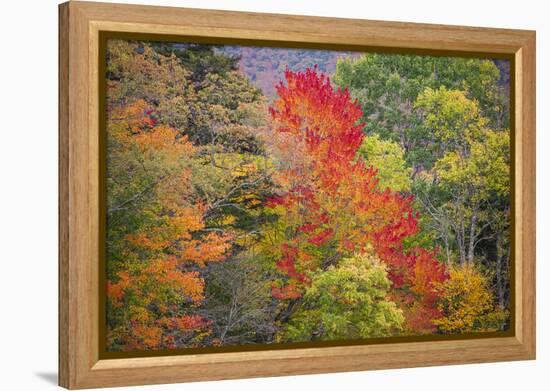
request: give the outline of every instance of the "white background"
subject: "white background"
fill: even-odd
[[[1,14],[0,77],[0,329],[0,390],[38,390],[55,388],[57,372],[57,80],[57,0],[18,1],[3,1]],[[550,139],[548,132],[549,77],[550,67],[548,56],[550,13],[544,13],[545,1],[495,1],[465,0],[448,2],[440,1],[282,0],[213,0],[145,1],[133,0],[134,3],[342,17],[528,29],[537,30],[537,99],[538,103],[537,128],[537,233],[537,297],[538,361],[379,371],[368,372],[199,383],[137,388],[133,389],[176,390],[257,390],[306,389],[315,390],[353,389],[382,390],[462,390],[540,390],[550,388],[550,349],[547,329],[550,312],[548,300],[550,246],[548,242],[549,227],[542,224],[550,219],[549,199]]]

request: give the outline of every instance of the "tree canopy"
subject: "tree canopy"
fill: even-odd
[[[107,173],[107,228],[106,233],[107,349],[122,351],[352,339],[442,333],[449,334],[503,330],[509,326],[510,206],[510,139],[506,90],[501,70],[492,60],[384,54],[351,54],[322,51],[284,51],[275,66],[276,49],[264,50],[213,45],[110,40],[107,49]],[[252,75],[278,69],[259,83]],[[261,86],[278,75],[283,78],[266,89]],[[293,65],[281,70],[285,60]]]

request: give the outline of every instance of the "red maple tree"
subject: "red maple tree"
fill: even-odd
[[[437,260],[437,252],[418,248],[404,249],[404,240],[418,234],[418,214],[412,207],[413,197],[378,187],[377,168],[367,166],[357,153],[364,138],[361,107],[350,96],[347,90],[335,90],[327,77],[314,68],[301,72],[285,71],[286,83],[281,82],[277,87],[278,98],[270,108],[274,129],[273,142],[282,164],[275,178],[280,190],[278,194],[268,200],[267,206],[274,209],[283,208],[288,233],[280,246],[280,257],[276,263],[277,268],[286,277],[272,287],[273,296],[280,299],[295,299],[301,296],[304,288],[308,286],[308,272],[325,269],[343,257],[356,253],[372,251],[387,265],[389,277],[395,289],[395,301],[401,305],[408,321],[408,328],[417,332],[433,331],[431,320],[440,316],[436,307],[437,294],[434,284],[446,279],[445,267]]]

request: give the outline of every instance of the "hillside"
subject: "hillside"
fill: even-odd
[[[294,72],[303,71],[307,68],[311,68],[316,65],[321,72],[331,75],[335,71],[338,58],[343,57],[359,57],[361,53],[317,50],[307,49],[293,49],[262,47],[242,46],[226,46],[219,48],[220,52],[235,58],[240,58],[239,65],[240,70],[258,87],[259,87],[270,100],[274,98],[276,93],[275,86],[279,81],[284,79],[284,73],[286,68]]]

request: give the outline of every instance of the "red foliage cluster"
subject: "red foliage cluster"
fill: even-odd
[[[284,207],[287,218],[293,225],[294,231],[281,246],[281,257],[276,264],[287,280],[272,289],[273,296],[282,299],[299,297],[302,288],[308,284],[307,272],[325,268],[342,257],[357,252],[373,251],[388,267],[389,277],[398,293],[399,301],[408,308],[416,307],[413,315],[406,312],[410,327],[416,331],[428,331],[433,328],[415,319],[431,312],[430,319],[438,316],[435,306],[436,295],[434,283],[443,281],[446,277],[443,265],[437,260],[436,253],[418,247],[405,251],[403,241],[418,232],[418,216],[412,207],[412,197],[378,188],[377,169],[366,166],[363,160],[357,158],[357,151],[363,140],[363,124],[359,122],[362,112],[360,106],[352,100],[347,90],[333,89],[328,78],[313,68],[302,72],[285,72],[286,84],[281,82],[277,87],[278,98],[270,109],[276,133],[284,137],[277,137],[281,156],[297,158],[284,162],[277,178],[281,192],[268,201],[268,208]],[[322,249],[323,259],[312,262],[313,253],[319,254]]]

